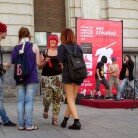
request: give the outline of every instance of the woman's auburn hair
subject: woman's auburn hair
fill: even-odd
[[[31,37],[29,29],[24,27],[21,27],[19,30],[18,34],[19,38],[19,42],[22,38],[29,37],[27,38],[31,39]]]
[[[47,48],[50,48],[50,40],[55,40],[56,42],[55,48],[56,47],[57,49],[58,43],[58,36],[53,34],[50,34],[48,37]]]
[[[61,32],[61,43],[64,44],[76,44],[76,38],[74,32],[70,29],[68,28],[66,29]]]

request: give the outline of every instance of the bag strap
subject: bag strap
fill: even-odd
[[[3,65],[3,57],[1,48],[1,44],[0,47],[0,51],[1,63]],[[3,67],[4,66],[2,66],[2,67]]]
[[[73,53],[68,46],[70,45],[64,45],[65,49],[67,50],[69,54],[76,54],[77,52],[76,45],[73,46]]]
[[[1,45],[0,46],[0,55],[1,61],[2,69],[3,71],[3,57]],[[2,81],[4,84],[5,81],[3,77],[2,76]]]
[[[26,42],[24,42],[22,46],[22,48],[23,49],[19,50],[19,54],[23,54],[24,52],[24,50]]]
[[[30,44],[27,48],[27,50],[26,48],[24,52],[25,45],[23,45],[21,50],[18,51],[17,48],[19,46],[18,44],[15,48],[15,50],[18,55],[21,54],[25,53],[29,48],[31,44],[31,47],[33,46],[33,43],[30,43]],[[21,51],[21,52],[20,53],[20,51]]]
[[[44,50],[42,52],[43,57],[46,58],[48,51],[48,49]]]
[[[67,45],[64,45],[65,48],[70,55],[72,52]]]

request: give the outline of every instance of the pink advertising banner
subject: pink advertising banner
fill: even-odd
[[[97,63],[101,60],[101,57],[105,55],[108,58],[107,63],[104,67],[104,69],[105,73],[107,73],[108,67],[108,65],[112,63],[111,61],[111,57],[113,56],[117,57],[117,59],[120,69],[122,65],[122,58],[123,42],[122,37],[123,39],[123,33],[122,29],[123,25],[122,21],[102,20],[81,19],[79,19],[78,17],[77,22],[77,41],[78,43],[82,48],[84,55],[85,62],[87,67],[88,75],[89,76],[85,79],[83,84],[81,85],[80,90],[79,92],[85,94],[90,94],[95,87],[95,72]],[[103,95],[104,95],[105,91],[104,87],[102,85],[100,89],[100,90]],[[106,74],[105,75],[108,80],[108,74]],[[115,93],[115,89],[113,92]]]

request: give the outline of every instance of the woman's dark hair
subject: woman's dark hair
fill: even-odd
[[[107,63],[107,57],[106,56],[102,56],[101,60],[103,63]]]
[[[128,57],[128,59],[127,63],[132,64],[134,63],[132,60],[130,55],[125,55],[124,60],[125,62],[125,57]]]
[[[66,29],[61,32],[61,43],[64,44],[76,44],[76,38],[74,32],[70,29],[68,28]]]
[[[19,36],[19,42],[22,38],[29,37],[27,38],[31,39],[31,37],[29,29],[25,28],[26,27],[21,27],[19,30],[18,34]]]

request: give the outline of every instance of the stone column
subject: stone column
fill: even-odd
[[[82,9],[82,0],[66,0],[65,4],[66,10],[66,27],[72,28],[74,31],[75,33],[76,25],[76,18],[78,18],[82,17],[81,11],[82,13],[81,9],[82,11],[81,7]]]
[[[98,19],[100,18],[101,4],[101,0],[66,0],[65,6],[66,8],[66,27],[69,27],[73,29],[75,33],[76,25],[76,18],[92,19]]]

